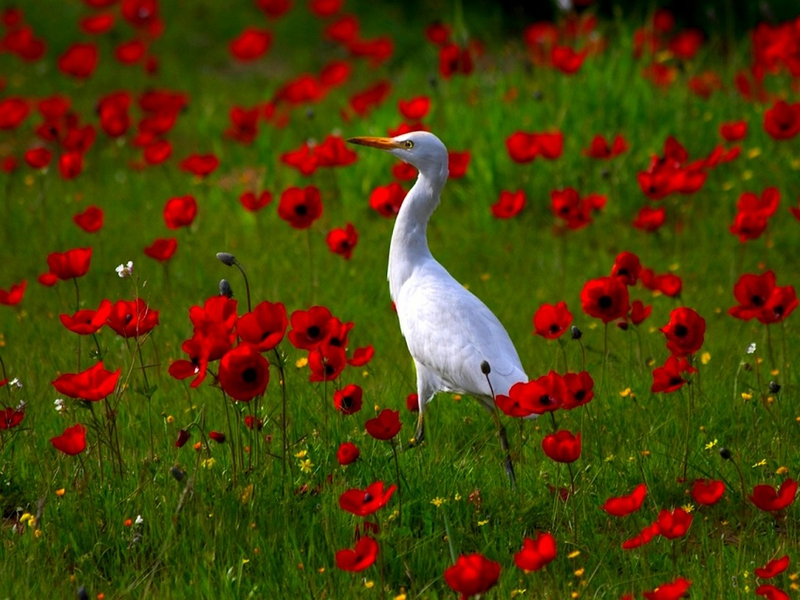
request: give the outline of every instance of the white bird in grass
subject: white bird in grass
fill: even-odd
[[[440,195],[448,176],[448,153],[443,143],[432,133],[417,131],[391,138],[379,137],[354,137],[347,142],[381,149],[414,166],[419,172],[416,182],[404,199],[396,219],[390,245],[388,275],[391,298],[395,303],[401,330],[416,367],[419,410],[416,444],[424,438],[424,411],[429,402],[438,391],[466,394],[475,397],[492,414],[499,432],[502,447],[506,454],[505,467],[513,486],[515,481],[506,434],[497,414],[494,401],[495,394],[507,395],[513,384],[528,380],[512,341],[501,323],[483,302],[457,282],[443,266],[434,259],[428,247],[426,232],[429,219],[440,202]]]

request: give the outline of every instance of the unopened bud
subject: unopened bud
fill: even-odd
[[[483,360],[481,364],[481,371],[484,375],[488,375],[491,373],[491,369],[490,365],[487,361]]]
[[[724,447],[720,447],[719,452],[720,456],[725,460],[729,460],[732,458],[732,454],[730,450]]]
[[[89,595],[86,589],[86,587],[82,585],[78,588],[77,592],[77,596],[79,600],[89,600]]]
[[[573,325],[570,330],[571,332],[571,336],[573,340],[577,340],[581,339],[582,335],[581,331],[578,327]]]
[[[217,252],[216,257],[219,261],[228,266],[233,266],[236,264],[236,260],[235,256],[229,253],[225,252]]]
[[[226,279],[221,279],[219,283],[219,295],[230,299],[234,296],[233,291],[229,283]]]
[[[181,468],[174,464],[170,469],[170,473],[175,480],[180,482],[184,478],[186,473]]]
[[[774,381],[770,381],[769,384],[769,389],[770,393],[777,394],[781,389],[781,385]]]

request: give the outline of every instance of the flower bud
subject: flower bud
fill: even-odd
[[[216,257],[219,261],[228,266],[233,266],[236,264],[236,260],[235,256],[229,253],[225,252],[217,252]]]
[[[219,283],[219,295],[225,297],[229,299],[233,297],[233,291],[229,283],[226,279],[221,279]]]
[[[175,480],[180,482],[184,478],[186,473],[181,468],[174,464],[170,469],[170,473]]]
[[[481,364],[481,371],[484,375],[488,375],[491,373],[491,369],[490,365],[487,361],[483,360]]]
[[[770,381],[769,384],[769,389],[770,393],[777,394],[781,389],[781,385],[774,381]]]
[[[571,335],[573,340],[577,340],[581,339],[582,335],[581,331],[578,327],[573,325],[570,330],[571,331]]]
[[[720,456],[725,460],[729,460],[732,458],[732,454],[730,450],[724,447],[720,447],[719,452]]]

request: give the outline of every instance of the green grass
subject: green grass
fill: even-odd
[[[776,143],[761,128],[764,107],[743,101],[728,82],[749,60],[749,40],[741,39],[728,59],[719,58],[720,39],[713,37],[668,91],[653,88],[630,56],[634,25],[620,20],[600,25],[610,45],[572,78],[540,68],[527,72],[521,41],[486,30],[487,54],[470,78],[438,79],[436,52],[424,39],[423,27],[436,16],[452,22],[450,11],[420,17],[396,11],[397,31],[386,32],[384,16],[359,3],[365,37],[391,33],[397,48],[393,59],[376,71],[357,61],[351,81],[313,107],[313,118],[297,108],[285,130],[264,126],[252,147],[223,140],[228,107],[266,101],[289,77],[318,68],[340,51],[318,40],[322,26],[301,7],[274,25],[274,45],[266,59],[250,67],[231,64],[226,43],[246,25],[264,20],[248,4],[237,13],[212,2],[164,8],[167,32],[154,46],[163,66],[157,79],[112,65],[110,41],[100,40],[104,60],[93,80],[77,85],[56,71],[55,57],[80,34],[73,22],[86,12],[79,4],[60,4],[27,18],[52,46],[41,66],[24,65],[9,55],[0,56],[9,94],[38,98],[58,91],[71,97],[83,120],[97,122],[91,108],[99,95],[115,89],[143,90],[153,85],[189,92],[192,104],[169,136],[175,151],[167,166],[138,171],[127,168],[140,151],[99,134],[80,178],[63,182],[54,168],[41,175],[24,167],[2,178],[1,288],[26,278],[30,283],[22,305],[0,310],[0,351],[8,376],[24,383],[0,404],[28,403],[23,427],[3,436],[0,460],[3,511],[0,598],[72,598],[83,584],[93,597],[214,598],[394,598],[405,588],[408,598],[453,598],[442,576],[455,554],[479,552],[503,565],[499,584],[488,597],[542,598],[636,596],[680,575],[692,580],[692,598],[749,597],[757,586],[752,569],[798,548],[797,505],[775,518],[744,502],[735,465],[719,458],[719,447],[729,448],[743,472],[747,494],[758,483],[776,484],[798,473],[797,314],[771,329],[771,346],[764,327],[730,318],[733,285],[742,273],[773,269],[781,286],[800,282],[798,225],[785,208],[797,202],[797,140]],[[532,336],[531,316],[542,302],[566,301],[584,335],[587,369],[596,380],[596,398],[584,408],[557,414],[559,427],[582,432],[584,453],[574,465],[577,493],[564,503],[549,488],[569,485],[569,473],[542,454],[541,438],[552,429],[548,417],[534,423],[507,419],[520,490],[509,489],[493,424],[476,401],[442,394],[429,406],[426,444],[407,450],[417,419],[402,407],[415,385],[414,371],[387,295],[386,260],[392,223],[368,209],[369,192],[390,181],[391,157],[359,147],[356,164],[302,178],[277,157],[310,136],[383,134],[400,122],[395,102],[419,94],[430,94],[433,108],[426,122],[451,149],[473,152],[467,177],[449,182],[429,228],[430,247],[439,261],[492,308],[507,328],[531,378],[565,367],[557,344]],[[307,369],[294,366],[305,354],[284,341],[290,453],[286,474],[281,459],[281,397],[277,369],[258,408],[265,427],[254,440],[240,422],[253,407],[230,403],[231,429],[220,392],[208,382],[193,391],[166,373],[192,331],[187,311],[216,293],[219,279],[228,277],[245,311],[244,285],[238,274],[213,258],[217,251],[232,252],[249,273],[253,301],[282,301],[290,312],[321,303],[344,321],[355,321],[349,346],[375,345],[375,357],[366,368],[348,368],[336,383],[310,384]],[[160,312],[161,323],[142,346],[149,381],[158,386],[150,401],[135,391],[144,385],[135,345],[104,329],[99,336],[107,368],[124,370],[117,415],[125,472],[115,475],[93,432],[82,458],[61,456],[48,441],[73,422],[89,423],[89,412],[71,400],[61,416],[53,409],[53,378],[91,365],[92,343],[64,330],[57,315],[75,312],[74,288],[67,281],[50,290],[35,283],[49,253],[89,244],[94,248],[91,270],[78,282],[84,308],[138,294]],[[629,223],[646,200],[634,177],[674,134],[695,159],[707,155],[718,142],[718,123],[741,118],[751,123],[740,159],[712,170],[701,193],[667,198],[669,225],[654,236],[635,231]],[[608,361],[603,368],[604,327],[580,311],[579,293],[585,281],[607,274],[620,251],[632,251],[657,272],[673,270],[685,281],[680,300],[654,295],[638,286],[632,293],[654,309],[639,331],[608,328]],[[668,356],[660,331],[676,306],[691,306],[707,319],[707,361],[690,388],[668,395],[649,393],[652,369]],[[357,575],[336,569],[334,552],[353,545],[353,528],[363,521],[338,509],[339,494],[380,479],[400,486],[388,506],[378,512],[380,552],[377,565]],[[619,544],[654,520],[660,509],[689,505],[688,484],[699,476],[725,480],[728,490],[714,507],[696,507],[689,536],[623,552]],[[740,193],[778,186],[783,200],[765,235],[743,247],[728,231]],[[557,233],[548,207],[550,190],[567,186],[608,195],[608,207],[583,231]],[[310,184],[321,188],[326,211],[309,232],[292,230],[276,214],[277,196],[286,186]],[[565,133],[563,157],[522,166],[510,162],[503,142],[512,132],[555,130]],[[558,541],[559,555],[544,571],[525,575],[512,562],[524,538],[549,530]],[[383,76],[391,80],[394,92],[366,118],[345,122],[339,114],[349,95]],[[222,184],[249,168],[263,169],[259,184],[275,194],[276,202],[257,215],[246,214],[236,199],[245,186]],[[390,443],[373,441],[363,430],[375,407],[401,409],[398,482]],[[199,216],[190,229],[168,232],[160,214],[168,197],[190,193],[199,200]],[[631,143],[629,152],[603,165],[580,154],[595,133],[619,133]],[[609,497],[627,493],[643,481],[650,489],[642,511],[617,521],[598,508]],[[351,220],[361,236],[350,262],[327,252],[325,233]],[[176,167],[179,159],[192,152],[216,152],[222,167],[206,181],[195,181]],[[501,190],[525,189],[529,206],[516,219],[496,221],[488,210]],[[706,102],[688,93],[686,78],[708,68],[720,72],[727,87]],[[332,390],[351,382],[364,387],[364,410],[346,418],[333,410]],[[180,248],[166,270],[141,254],[153,238],[176,235]],[[70,218],[91,203],[103,207],[107,224],[94,236],[77,229]],[[3,149],[19,157],[33,139],[31,117],[19,132],[2,132]],[[346,439],[358,444],[363,458],[348,468],[338,467],[335,450]],[[229,442],[193,450],[200,428],[227,432]],[[784,386],[768,410],[757,400],[771,378]],[[464,21],[474,36],[497,18],[465,12]],[[581,370],[582,348],[569,340],[565,349],[570,370]],[[253,445],[243,467],[232,465],[230,445]],[[135,262],[135,279],[119,279],[113,269],[127,259]],[[777,75],[767,79],[769,90],[786,96],[790,81]],[[179,428],[196,423],[190,444],[174,448]],[[42,511],[37,526],[19,525],[21,515]],[[680,482],[685,444],[689,449],[688,482]],[[298,469],[302,450],[314,465],[311,474]],[[174,464],[187,473],[180,483],[169,474]]]

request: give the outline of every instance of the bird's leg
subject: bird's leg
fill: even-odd
[[[506,430],[500,419],[496,406],[494,403],[495,397],[494,390],[489,377],[491,370],[490,364],[486,361],[481,362],[481,370],[485,377],[493,400],[493,404],[490,408],[491,413],[497,429],[501,444],[501,448],[505,454],[505,469],[513,489],[517,490],[516,479],[511,459],[510,448],[508,442]]]
[[[417,426],[414,443],[415,446],[421,444],[424,439],[424,426],[423,411],[420,405],[420,410],[419,410]]]

